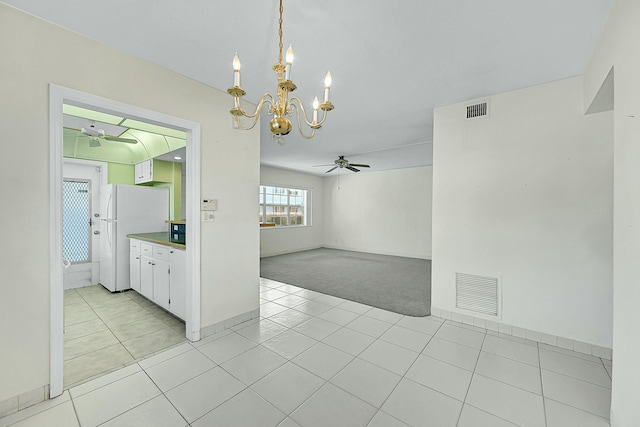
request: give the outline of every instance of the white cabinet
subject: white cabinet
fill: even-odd
[[[153,181],[153,160],[149,159],[139,163],[135,164],[135,181],[134,179],[135,184],[145,183]]]
[[[141,273],[140,275],[141,258],[140,245],[140,241],[135,240],[131,239],[130,244],[130,287],[138,292],[141,292],[140,285]]]
[[[186,315],[186,289],[185,285],[186,275],[186,251],[163,245],[153,244],[131,239],[131,269],[130,267],[132,288],[147,298],[180,318],[184,319]]]
[[[186,254],[185,250],[175,249],[170,249],[170,266],[171,270],[170,279],[170,311],[178,317],[185,319],[186,317]]]

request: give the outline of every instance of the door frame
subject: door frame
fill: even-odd
[[[100,212],[100,188],[107,184],[108,176],[108,162],[70,158],[63,158],[63,179],[74,179],[79,177],[69,177],[68,168],[93,168],[97,169],[99,176],[98,182],[94,183],[92,178],[92,199],[91,204],[93,212]],[[92,283],[97,283],[99,271],[95,264],[99,262],[100,248],[99,241],[92,235],[91,251],[92,255],[91,270]],[[72,264],[70,269],[74,269]],[[94,220],[93,215],[90,219]]]
[[[189,243],[186,249],[187,264],[186,269],[186,339],[197,342],[200,338],[200,222],[199,214],[200,182],[200,137],[201,133],[200,124],[102,97],[56,85],[49,84],[49,171],[50,251],[50,399],[63,393],[64,343],[64,302],[62,248],[62,191],[63,169],[63,104],[68,104],[113,114],[124,115],[131,118],[181,130],[186,132],[186,143],[187,159],[191,159],[186,175],[186,219],[188,223],[186,239]]]

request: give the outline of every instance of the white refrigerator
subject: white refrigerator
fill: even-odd
[[[130,288],[129,249],[129,239],[126,234],[136,234],[168,231],[168,225],[165,221],[169,219],[169,188],[164,188],[114,184],[101,187],[100,214],[100,283],[111,292],[122,291]]]

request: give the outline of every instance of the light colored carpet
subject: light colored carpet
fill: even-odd
[[[324,248],[261,258],[260,276],[266,278],[358,302],[402,314],[414,316],[426,316],[430,314],[431,278],[431,260],[373,254]]]

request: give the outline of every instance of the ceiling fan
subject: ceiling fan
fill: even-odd
[[[371,166],[364,164],[359,164],[351,163],[340,154],[333,164],[321,165],[317,165],[313,167],[334,166],[324,173],[328,173],[338,168],[345,168],[350,170],[354,172],[358,172],[361,170],[355,167],[368,168]]]
[[[100,139],[108,141],[112,141],[133,144],[137,144],[138,142],[136,139],[124,138],[108,135],[105,133],[104,129],[98,128],[93,120],[87,127],[82,127],[80,130],[81,134],[90,138],[90,147],[100,147]]]

